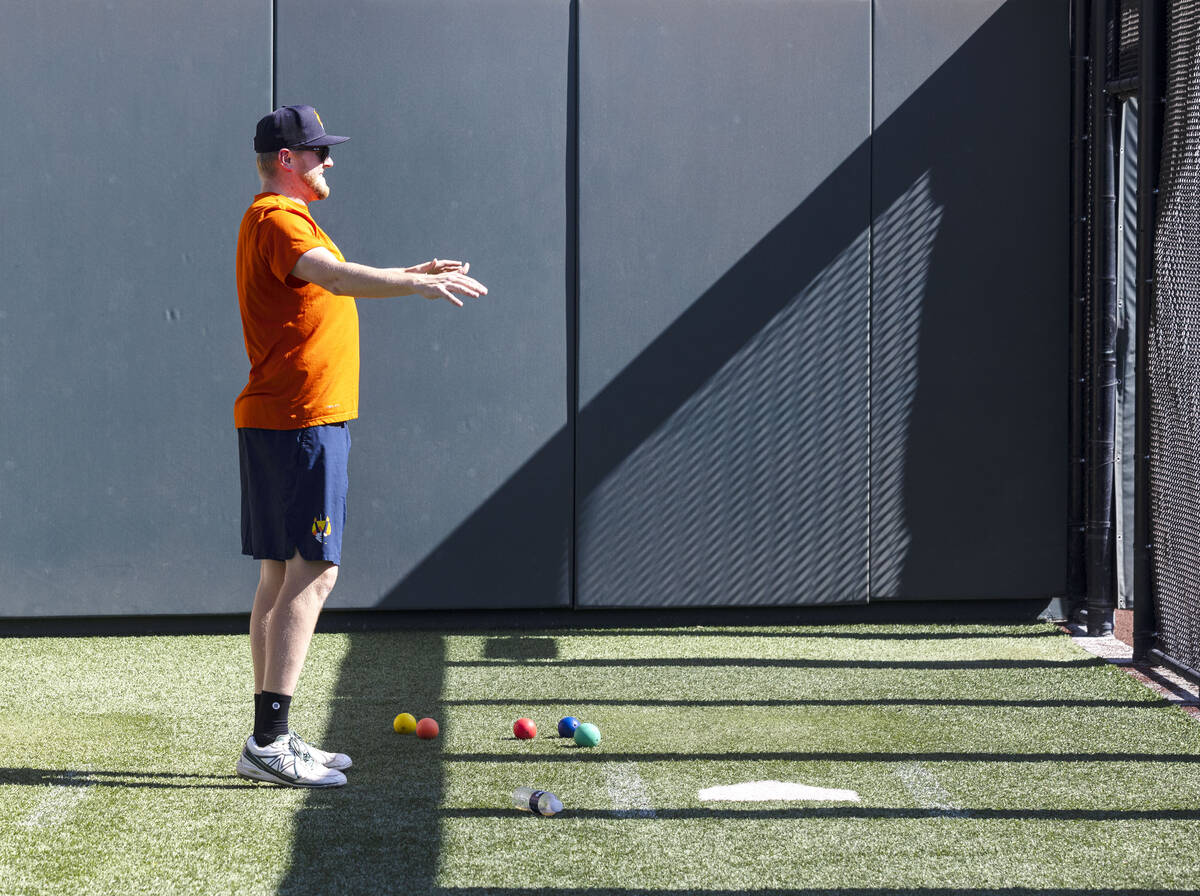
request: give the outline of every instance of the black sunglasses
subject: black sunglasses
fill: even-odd
[[[289,148],[295,151],[301,150],[315,153],[321,162],[327,160],[330,154],[330,146],[309,147],[299,146]]]

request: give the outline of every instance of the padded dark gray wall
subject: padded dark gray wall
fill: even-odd
[[[0,38],[0,73],[7,165],[1,193],[0,242],[8,259],[0,307],[0,575],[0,616],[230,611],[247,608],[257,571],[236,563],[239,547],[236,443],[230,407],[246,371],[231,266],[237,223],[255,179],[248,127],[270,104],[271,3],[228,0],[193,3],[132,0],[118,4],[49,2],[5,3]]]
[[[870,3],[823,0],[581,0],[580,9],[580,308],[578,456],[578,604],[586,606],[743,605],[864,600],[867,595],[868,270],[870,85]]]
[[[872,349],[872,597],[1031,597],[1061,594],[1065,587],[1068,304],[1067,292],[1068,3],[1042,0],[891,0],[875,5],[875,127],[873,161],[874,269]]]
[[[330,606],[440,607],[551,606],[570,602],[571,440],[568,425],[568,340],[567,119],[569,6],[557,0],[346,0],[333,9],[323,0],[280,0],[278,20],[277,102],[315,104],[330,132],[352,137],[334,151],[330,198],[314,206],[314,213],[349,259],[377,265],[413,264],[435,256],[467,260],[490,294],[460,310],[414,297],[359,302],[362,332],[362,418],[352,425],[351,491],[342,574]]]
[[[272,2],[6,3],[0,50],[11,164],[3,189],[0,240],[12,261],[0,299],[0,559],[0,616],[246,611],[257,571],[239,555],[237,467],[231,405],[247,374],[231,270],[237,220],[257,185],[250,144],[252,123],[271,107],[272,49],[278,53],[278,102],[313,102],[351,143],[335,152],[332,198],[314,211],[350,258],[380,265],[463,256],[493,293],[462,310],[413,298],[363,304],[363,419],[356,424],[346,563],[333,606],[561,606],[571,598],[572,521],[578,520],[581,606],[858,601],[865,598],[1030,596],[1061,593],[1065,570],[1067,0],[653,0],[351,0],[334,8],[309,0],[279,0],[278,47],[272,47]],[[575,271],[571,10],[579,30],[579,381],[573,384]],[[578,385],[578,428],[571,428],[572,385]]]

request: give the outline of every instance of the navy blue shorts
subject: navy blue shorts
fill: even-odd
[[[298,551],[305,560],[340,564],[348,484],[348,459],[351,441],[348,427],[344,422],[295,430],[270,430],[246,428],[238,429],[242,493],[242,553],[260,559],[287,561]]]

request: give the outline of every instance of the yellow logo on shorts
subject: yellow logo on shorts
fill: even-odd
[[[327,516],[323,518],[314,518],[312,529],[312,534],[317,540],[322,542],[332,534],[332,524],[330,518]]]

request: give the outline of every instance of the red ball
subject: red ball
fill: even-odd
[[[426,717],[417,722],[416,729],[416,736],[423,739],[432,739],[437,737],[439,733],[439,726],[436,720]]]
[[[531,720],[527,718],[519,718],[513,725],[513,731],[515,736],[519,739],[531,739],[535,737],[537,729],[535,723]]]

